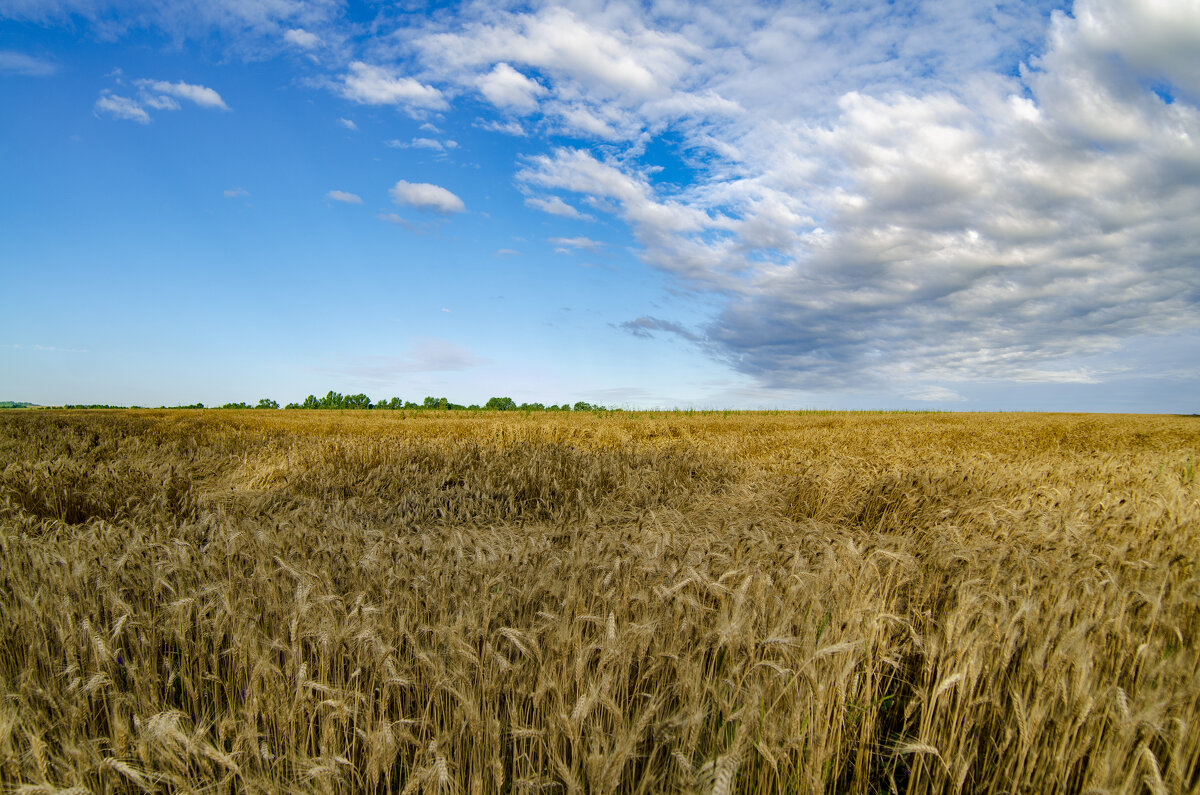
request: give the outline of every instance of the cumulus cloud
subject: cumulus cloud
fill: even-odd
[[[419,44],[430,61],[463,67],[490,63],[499,64],[522,63],[541,70],[555,73],[612,97],[625,96],[646,97],[667,94],[688,63],[682,53],[695,52],[696,47],[683,36],[649,29],[635,22],[629,27],[592,22],[565,8],[552,6],[535,13],[509,15],[491,24],[484,22],[466,25],[461,31],[425,37]],[[510,68],[500,71],[500,81],[513,83]]]
[[[51,76],[57,72],[57,67],[54,62],[12,50],[0,50],[0,74],[4,73],[38,77]]]
[[[301,28],[294,28],[286,30],[283,37],[287,42],[303,49],[313,49],[320,45],[321,41],[320,36]]]
[[[462,212],[466,209],[463,201],[455,194],[443,187],[427,183],[411,183],[401,179],[389,191],[394,203],[422,210],[446,214]]]
[[[362,204],[362,199],[358,195],[340,190],[330,190],[326,195],[326,199],[343,203],[354,204]]]
[[[646,115],[643,109],[655,103],[664,103],[657,113],[661,122],[687,112],[689,68],[703,52],[700,46],[681,33],[658,29],[625,6],[613,6],[611,14],[589,14],[556,5],[532,12],[497,14],[461,25],[458,29],[419,37],[415,44],[428,68],[448,80],[475,89],[498,109],[525,114],[540,111],[564,133],[614,141],[637,136]],[[514,135],[521,127],[509,125]]]
[[[1200,213],[1200,112],[1189,101],[1194,61],[1179,54],[1200,49],[1200,14],[1151,9],[1152,4],[1088,1],[1053,17],[1045,50],[1015,78],[985,69],[1003,48],[983,43],[978,22],[966,29],[981,53],[955,45],[941,54],[947,70],[927,79],[909,71],[936,53],[936,29],[902,29],[918,63],[901,58],[894,74],[845,60],[827,83],[859,87],[831,95],[797,90],[784,76],[797,64],[797,43],[808,37],[817,51],[838,42],[820,39],[821,21],[814,17],[743,45],[744,68],[712,72],[713,97],[733,96],[678,129],[685,145],[704,153],[681,191],[658,187],[652,163],[639,162],[637,138],[622,158],[593,149],[564,147],[527,158],[517,180],[528,186],[573,192],[630,224],[647,262],[678,277],[683,285],[717,296],[722,307],[707,325],[683,335],[671,320],[639,318],[623,327],[640,336],[663,331],[689,340],[770,387],[811,389],[894,388],[940,400],[952,400],[945,382],[1004,380],[1027,383],[1095,383],[1112,374],[1079,363],[1145,337],[1200,326],[1200,245],[1187,228]],[[642,129],[655,124],[643,105]],[[809,93],[829,101],[816,108]]]
[[[345,97],[361,104],[382,105],[395,105],[400,104],[417,109],[442,110],[449,106],[439,90],[407,76],[397,76],[391,70],[359,61],[350,63],[350,71],[342,76],[341,92]]]
[[[498,63],[491,72],[478,78],[478,87],[482,94],[495,106],[502,109],[526,112],[533,111],[537,107],[538,97],[548,92],[544,86],[514,69],[508,63]]]

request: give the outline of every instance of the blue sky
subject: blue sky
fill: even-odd
[[[1043,2],[798,2],[746,4],[733,14],[721,3],[368,3],[220,0],[197,4],[104,0],[0,0],[0,264],[5,310],[0,317],[0,399],[149,405],[298,399],[330,390],[420,401],[427,394],[480,404],[493,394],[552,403],[581,400],[631,408],[903,408],[1198,412],[1200,388],[1200,5],[1195,0]]]

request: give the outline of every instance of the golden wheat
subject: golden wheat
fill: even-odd
[[[0,414],[0,789],[17,792],[698,792],[1186,792],[1200,790],[1200,488],[1194,480],[1200,425],[1196,418],[937,414],[472,414],[421,412],[20,412]]]

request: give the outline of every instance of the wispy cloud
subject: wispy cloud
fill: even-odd
[[[440,152],[457,149],[459,144],[453,140],[440,140],[424,137],[415,137],[408,142],[397,139],[391,139],[384,142],[389,148],[404,149],[426,149]]]
[[[516,137],[526,137],[527,133],[521,123],[512,119],[505,121],[492,119],[481,123],[479,126],[483,129],[488,131],[497,132]]]
[[[83,354],[92,352],[88,349],[38,344],[28,345],[23,345],[15,343],[10,343],[0,347],[4,347],[19,350],[30,350],[42,352]]]
[[[214,32],[218,33],[225,51],[240,58],[261,59],[296,44],[285,38],[288,30],[334,31],[341,13],[335,4],[294,2],[290,0],[262,3],[239,0],[208,0],[203,3],[189,4],[137,1],[123,3],[93,2],[89,0],[18,0],[0,4],[0,16],[45,25],[57,23],[74,28],[87,28],[93,36],[114,42],[134,30],[160,35],[178,45],[188,42],[211,42]]]
[[[378,219],[412,231],[420,231],[419,225],[413,223],[395,213],[383,213],[376,216]]]
[[[136,101],[130,98],[110,93],[102,93],[95,103],[94,107],[97,113],[108,115],[115,118],[130,120],[142,124],[149,124],[151,119],[146,110]]]
[[[342,117],[337,119],[337,123],[348,130],[357,131],[358,127],[354,121],[350,119]]]
[[[406,376],[423,373],[442,373],[462,371],[490,363],[488,359],[478,356],[467,348],[447,340],[435,337],[419,337],[404,352],[396,356],[375,356],[352,359],[348,364],[333,369],[337,374],[354,377],[379,384],[396,382]]]
[[[353,193],[346,192],[339,190],[331,190],[325,195],[326,199],[343,203],[352,204],[362,204],[362,198]]]
[[[50,60],[29,55],[21,52],[10,50],[0,50],[0,74],[13,74],[37,77],[44,77],[54,75],[58,70],[57,64]]]
[[[232,198],[249,197],[250,193],[245,189],[241,187],[234,187],[236,188],[227,189],[223,191],[224,198]]]
[[[202,107],[212,109],[231,110],[217,91],[205,86],[187,83],[182,81],[173,83],[165,81],[141,79],[133,83],[143,90],[148,102],[164,96],[174,97],[192,102]],[[169,109],[177,109],[177,105]]]
[[[689,330],[680,324],[674,322],[652,317],[644,316],[633,320],[623,322],[618,325],[622,328],[637,337],[650,338],[654,336],[654,332],[664,332],[678,336],[690,342],[702,342],[703,337]]]
[[[540,210],[549,214],[568,218],[584,220],[594,220],[593,216],[583,213],[557,196],[552,196],[548,198],[530,197],[525,200],[525,204],[532,208]]]
[[[578,249],[582,249],[590,251],[597,251],[603,245],[599,242],[582,236],[568,238],[564,237],[554,237],[549,239],[550,242],[561,248]]]
[[[217,91],[206,86],[191,84],[181,81],[173,83],[165,81],[139,79],[132,82],[138,90],[136,98],[117,94],[109,89],[103,89],[94,106],[97,112],[114,118],[130,120],[147,125],[151,120],[149,110],[180,111],[180,98],[204,108],[227,111],[231,110]],[[121,83],[121,71],[117,70],[110,75]]]

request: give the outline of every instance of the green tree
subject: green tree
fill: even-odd
[[[258,409],[278,409],[279,405],[275,400],[267,398],[261,398],[256,407]]]
[[[318,409],[322,407],[319,400],[315,396],[310,394],[298,408],[307,409]]]
[[[509,397],[491,397],[484,406],[484,410],[507,411],[516,410],[518,407],[514,400]]]
[[[449,405],[448,399],[444,397],[437,398],[437,397],[426,396],[423,401],[423,408],[428,409],[443,410],[447,410]]]
[[[345,396],[342,401],[341,408],[350,409],[370,409],[372,406],[371,400],[364,394],[360,393],[358,394]]]

